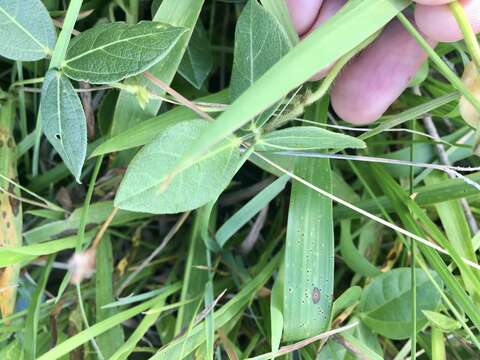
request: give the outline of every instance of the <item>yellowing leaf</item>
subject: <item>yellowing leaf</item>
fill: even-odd
[[[480,76],[478,70],[473,62],[466,65],[462,79],[464,83],[476,98],[480,99]],[[460,113],[463,119],[471,126],[475,128],[479,127],[480,121],[480,114],[464,96],[462,96],[459,103],[459,107]]]

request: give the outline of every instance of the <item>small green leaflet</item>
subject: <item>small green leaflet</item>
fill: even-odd
[[[81,102],[68,78],[56,70],[52,69],[47,72],[43,85],[40,107],[40,113],[42,121],[43,130],[47,138],[61,157],[67,167],[79,183],[82,167],[85,159],[87,146],[87,139],[86,120]]]
[[[280,27],[276,19],[254,0],[250,0],[246,5],[241,15],[238,20],[235,33],[235,40],[234,59],[230,89],[231,93],[231,99],[235,100],[280,59],[288,52],[289,48],[288,41],[284,33]]]
[[[84,81],[95,84],[110,83],[117,82],[128,77],[136,75],[146,70],[167,55],[187,29],[158,22],[144,21],[134,25],[129,25],[122,22],[118,22],[96,26],[84,32],[72,40],[62,67],[66,75],[72,79]]]
[[[198,208],[210,201],[216,199],[228,184],[235,173],[240,163],[240,157],[239,144],[231,140],[225,140],[196,161],[185,168],[172,178],[169,176],[177,162],[188,149],[192,141],[196,140],[200,134],[209,124],[201,120],[193,120],[179,123],[168,128],[137,154],[130,164],[115,199],[115,206],[127,210],[161,214],[182,212]]]
[[[0,40],[0,55],[13,60],[28,61],[35,61],[46,57],[51,51],[55,44],[56,38],[55,30],[51,19],[43,3],[39,0],[0,0]]]
[[[445,315],[441,313],[432,311],[424,310],[423,313],[427,318],[430,321],[431,325],[440,329],[445,332],[450,332],[461,328],[461,324],[460,322]]]
[[[255,145],[255,149],[259,151],[299,150],[339,149],[352,148],[365,148],[366,144],[362,140],[346,135],[329,131],[315,126],[299,126],[297,127],[292,127],[271,132],[261,136],[259,140]]]
[[[388,338],[397,340],[406,339],[411,335],[411,311],[412,305],[411,282],[411,268],[397,268],[374,278],[372,282],[367,286],[363,292],[360,304],[361,315],[360,316],[362,320],[372,331]],[[433,311],[439,306],[441,301],[440,294],[425,272],[416,268],[416,299],[417,313],[416,315],[418,332],[427,322],[427,318],[422,311],[428,310]],[[437,273],[431,272],[434,279],[440,287],[444,287]]]
[[[213,60],[212,51],[209,38],[201,22],[198,22],[192,34],[192,36],[179,67],[179,73],[196,88],[200,89],[213,67]]]

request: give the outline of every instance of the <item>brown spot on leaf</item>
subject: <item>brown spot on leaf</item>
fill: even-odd
[[[4,143],[3,139],[0,139],[0,148],[4,146]]]
[[[2,218],[5,219],[6,219],[7,215],[6,211],[3,211],[2,214]]]
[[[9,199],[10,205],[12,209],[13,215],[16,216],[18,215],[20,206],[20,201],[17,199],[11,196],[9,196]],[[10,193],[14,193],[15,189],[12,183],[10,183],[8,188],[8,192]]]
[[[15,147],[15,143],[12,137],[9,137],[7,141],[7,144],[8,148],[13,148]]]
[[[314,304],[316,304],[320,301],[321,295],[321,294],[320,290],[316,287],[314,287],[312,291],[312,300]]]

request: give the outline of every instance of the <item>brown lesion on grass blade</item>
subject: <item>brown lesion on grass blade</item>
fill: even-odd
[[[312,300],[314,304],[316,304],[320,301],[321,295],[321,293],[319,289],[320,288],[314,287],[312,291]]]
[[[20,201],[12,196],[9,196],[9,201],[12,211],[13,215],[16,216],[18,215],[20,206]],[[15,188],[13,184],[9,182],[8,191],[10,194],[14,194],[15,192]]]

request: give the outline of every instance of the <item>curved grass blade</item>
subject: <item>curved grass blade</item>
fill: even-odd
[[[290,178],[286,175],[279,178],[260,192],[231,217],[220,227],[215,235],[215,239],[222,248],[232,236],[252,218],[280,193],[285,187]]]
[[[0,37],[2,40],[0,43],[0,55],[10,59],[24,61],[34,61],[42,59],[52,53],[56,38],[55,30],[52,21],[46,8],[40,0],[0,0]]]
[[[351,221],[349,220],[342,220],[341,223],[340,250],[342,255],[343,260],[347,266],[351,269],[356,273],[363,276],[370,277],[374,277],[382,273],[362,255],[353,243],[352,237],[350,229]]]
[[[42,93],[40,107],[40,114],[42,121],[43,130],[47,138],[61,157],[67,167],[79,183],[80,177],[87,150],[87,137],[86,120],[81,102],[69,80],[57,70],[49,70],[46,75],[42,89]]]
[[[96,84],[117,82],[128,77],[142,73],[167,55],[187,29],[158,22],[142,21],[134,26],[119,22],[95,26],[73,39],[67,52],[65,60],[62,64],[62,69],[68,77],[77,80],[84,81]]]

